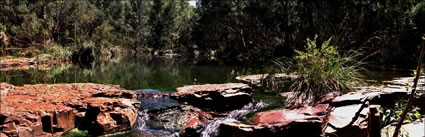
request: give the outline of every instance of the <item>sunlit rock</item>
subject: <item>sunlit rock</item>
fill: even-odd
[[[131,99],[136,96],[132,91],[120,89],[119,86],[113,85],[92,84],[88,83],[82,84],[64,84],[42,85],[28,85],[20,87],[9,88],[7,94],[2,94],[0,117],[0,126],[5,127],[0,133],[9,136],[56,136],[68,131],[76,127],[88,130],[90,134],[98,135],[112,133],[131,129],[135,122],[137,117],[137,108],[139,104],[137,100]],[[12,86],[4,86],[2,82],[2,90]]]
[[[189,104],[197,107],[221,111],[232,110],[240,108],[244,105],[252,101],[251,94],[251,87],[245,84],[239,83],[228,83],[224,84],[213,84],[197,85],[193,85],[181,87],[176,89],[178,91],[171,95],[171,97],[182,102],[186,102]]]
[[[404,136],[413,137],[421,137],[425,135],[425,119],[418,119],[418,120],[411,123],[402,125],[401,129],[400,130],[400,135]],[[395,130],[395,126],[391,125],[384,127],[381,131],[381,137],[392,137]]]
[[[239,123],[232,123],[227,122],[220,125],[220,136],[226,136],[235,137],[240,136],[253,137],[257,136],[272,137],[282,136],[283,137],[302,136],[317,137],[321,135],[322,131],[322,122],[325,117],[325,112],[328,110],[329,106],[328,104],[320,104],[315,106],[307,106],[296,109],[290,110],[279,110],[264,112],[257,113],[252,119],[252,125],[245,124]],[[308,128],[308,132],[304,131]]]

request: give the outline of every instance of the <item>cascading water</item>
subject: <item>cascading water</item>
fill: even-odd
[[[206,125],[201,133],[201,137],[214,137],[218,135],[219,134],[219,130],[218,129],[221,123],[228,122],[238,122],[241,120],[242,120],[246,119],[246,115],[253,111],[257,111],[257,110],[267,106],[267,104],[263,102],[259,101],[261,102],[254,103],[250,103],[246,105],[242,108],[238,110],[231,111],[227,116],[222,118],[218,118],[210,122]]]
[[[146,96],[140,99],[142,106],[139,108],[138,117],[133,131],[119,137],[127,136],[136,137],[179,137],[179,132],[185,125],[187,121],[186,117],[191,114],[193,107],[189,105],[181,104],[175,100],[165,96],[157,96],[154,94],[161,91],[151,90],[141,90],[137,92],[148,92],[152,96]],[[262,98],[262,100],[253,102],[246,105],[240,109],[231,111],[227,113],[225,117],[219,117],[209,121],[204,127],[201,131],[200,136],[205,137],[214,137],[219,135],[219,127],[221,123],[228,122],[239,122],[247,120],[248,116],[249,115],[261,110],[267,109],[271,106],[283,106],[278,103],[276,103],[280,101],[271,101],[266,98]]]
[[[147,110],[140,110],[138,114],[138,117],[135,125],[134,128],[140,131],[142,131],[146,130],[145,125],[146,127],[146,122],[149,118],[149,116],[147,112]]]
[[[179,105],[177,101],[166,97],[162,97],[154,95],[148,97],[144,97],[140,99],[142,105],[138,113],[138,117],[135,124],[134,129],[137,133],[137,137],[141,136],[144,137],[179,137],[178,131],[174,125],[169,126],[169,123],[174,123],[172,115],[173,115],[172,110],[176,109],[172,109]],[[150,94],[162,93],[160,91],[147,89],[145,90],[135,90],[138,92],[144,92]],[[171,121],[172,122],[164,122],[164,119]],[[165,112],[164,110],[170,110]]]

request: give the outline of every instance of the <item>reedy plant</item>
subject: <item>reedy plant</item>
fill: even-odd
[[[307,44],[305,47],[305,51],[296,50],[296,56],[294,57],[295,65],[289,69],[291,71],[298,75],[298,76],[288,90],[295,93],[293,97],[289,99],[290,106],[296,106],[306,104],[313,104],[319,100],[328,93],[333,92],[347,93],[348,92],[353,91],[353,86],[362,80],[359,70],[362,63],[356,60],[362,53],[352,52],[346,56],[340,55],[335,47],[331,45],[332,37],[322,43],[320,47],[317,44],[317,34],[313,40],[307,38]]]

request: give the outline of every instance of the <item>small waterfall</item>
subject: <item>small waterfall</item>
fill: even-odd
[[[147,112],[147,110],[139,110],[138,115],[138,117],[134,128],[140,131],[142,131],[146,130],[146,122],[149,118],[149,116]]]
[[[139,136],[148,137],[179,137],[179,133],[166,130],[167,129],[157,129],[149,127],[149,126],[147,123],[150,121],[148,112],[147,111],[149,110],[139,110],[139,112],[137,120],[135,125],[134,128],[135,129],[139,132]]]
[[[228,122],[237,122],[242,119],[246,118],[245,116],[249,113],[253,111],[255,111],[266,106],[267,104],[261,101],[254,104],[255,103],[250,103],[246,105],[242,108],[238,110],[231,111],[227,116],[222,118],[218,118],[212,121],[206,125],[201,133],[201,137],[213,137],[217,136],[219,132],[218,129],[221,123]]]

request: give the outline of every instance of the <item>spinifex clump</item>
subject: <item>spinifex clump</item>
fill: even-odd
[[[296,56],[294,57],[295,65],[291,70],[297,74],[298,76],[290,87],[290,91],[294,92],[294,97],[289,100],[289,103],[293,105],[308,104],[314,103],[327,93],[334,92],[338,92],[345,93],[353,90],[352,87],[354,86],[355,82],[360,80],[359,67],[360,63],[354,59],[360,54],[358,53],[348,56],[341,56],[335,48],[330,43],[332,38],[322,43],[321,48],[316,45],[317,34],[314,40],[307,39],[307,44],[304,51],[296,50]]]

